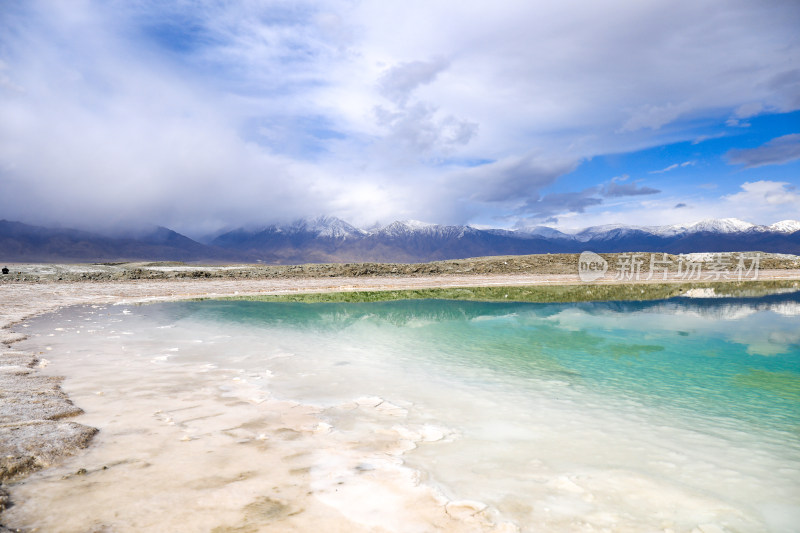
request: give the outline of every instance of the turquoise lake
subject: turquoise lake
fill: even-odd
[[[381,431],[428,431],[402,454],[402,465],[448,500],[480,501],[523,531],[796,531],[800,520],[800,292],[748,299],[674,299],[658,301],[549,304],[414,300],[375,303],[319,304],[224,301],[183,302],[71,309],[29,322],[39,334],[61,325],[46,341],[57,350],[72,346],[71,357],[104,349],[121,357],[149,358],[156,369],[173,365],[205,365],[239,372],[254,398],[261,394],[320,407],[324,422],[353,441]],[[355,401],[384,408],[385,418],[367,417],[341,407]],[[81,329],[81,350],[74,350]]]

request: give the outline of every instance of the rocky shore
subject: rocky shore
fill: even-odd
[[[60,378],[40,376],[35,369],[42,363],[34,354],[14,349],[12,345],[25,337],[2,328],[0,335],[2,342],[2,353],[0,357],[0,439],[0,513],[11,503],[5,484],[23,477],[32,471],[52,465],[59,458],[87,446],[98,430],[65,419],[83,413],[81,409],[75,406],[60,388]],[[0,531],[9,531],[1,525]]]

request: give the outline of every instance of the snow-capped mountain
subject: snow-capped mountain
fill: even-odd
[[[437,225],[414,220],[406,220],[404,221],[396,221],[383,227],[379,226],[375,227],[370,233],[374,235],[381,235],[389,237],[397,237],[416,233],[429,231],[433,227]]]
[[[535,235],[547,238],[558,238],[569,239],[573,237],[572,235],[548,226],[532,226],[518,230],[517,232],[531,235]]]
[[[760,226],[734,218],[707,219],[688,224],[678,224],[658,226],[645,226],[618,224],[610,224],[590,227],[572,231],[562,231],[546,226],[538,226],[520,229],[519,232],[551,238],[570,239],[582,242],[586,242],[594,240],[612,240],[639,234],[644,234],[667,238],[696,233],[706,233],[729,234],[748,232],[768,232],[791,233],[800,230],[800,222],[789,220],[783,221],[767,226]]]
[[[436,224],[414,220],[404,220],[402,221],[396,221],[386,226],[380,227],[379,225],[375,230],[381,231],[385,231],[389,228],[394,228],[394,229],[402,232],[423,230],[429,228],[438,226]]]
[[[757,225],[734,218],[726,218],[722,219],[706,219],[688,224],[680,224],[657,226],[641,226],[614,224],[590,227],[573,233],[575,239],[582,242],[593,240],[610,240],[639,233],[668,238],[700,233],[708,233],[722,235],[730,235],[752,233],[775,233],[790,234],[800,230],[800,221],[786,220],[769,225]]]
[[[794,220],[784,220],[772,224],[768,226],[759,226],[762,227],[768,228],[769,231],[788,234],[800,231],[800,221]]]
[[[694,223],[662,226],[638,226],[613,224],[591,227],[567,233],[544,225],[516,230],[480,229],[469,226],[440,225],[412,220],[396,221],[384,226],[374,225],[367,230],[359,229],[335,217],[320,217],[315,219],[298,221],[286,226],[275,226],[256,232],[235,231],[221,236],[212,243],[217,246],[259,255],[263,259],[283,262],[312,261],[375,261],[412,262],[477,256],[577,252],[592,250],[597,252],[658,251],[674,253],[736,251],[758,251],[800,253],[800,222],[789,220],[763,227],[733,218],[702,220]]]
[[[322,216],[311,219],[301,219],[293,223],[289,228],[292,233],[311,233],[321,238],[345,239],[361,237],[367,234],[365,230],[359,229],[344,221],[336,217]]]
[[[441,225],[411,220],[404,221],[396,221],[371,233],[372,236],[379,238],[381,237],[394,239],[425,236],[429,238],[438,239],[446,238],[461,239],[466,235],[475,233],[477,230],[469,226],[461,226]]]
[[[723,219],[708,219],[699,221],[686,227],[686,233],[692,233],[705,232],[725,234],[738,233],[744,232],[753,229],[756,225],[734,218],[725,218]]]
[[[289,235],[294,235],[307,234],[319,238],[343,239],[356,237],[360,237],[368,233],[367,231],[357,228],[346,222],[336,217],[324,216],[320,216],[315,218],[309,218],[299,219],[284,225],[276,224],[265,226],[255,230],[245,230],[241,228],[225,234],[244,231],[255,234],[269,233]]]
[[[314,219],[297,221],[287,225],[275,225],[255,230],[238,229],[219,236],[210,243],[215,246],[253,255],[261,260],[286,263],[305,262],[377,261],[386,262],[422,262],[432,260],[505,254],[520,254],[553,251],[564,251],[561,246],[555,245],[540,237],[502,230],[481,230],[468,226],[435,224],[412,220],[396,221],[384,226],[376,225],[366,230],[357,228],[335,217],[321,217]]]
[[[335,217],[319,217],[252,229],[241,228],[223,233],[204,245],[165,228],[141,237],[118,238],[60,229],[56,230],[0,220],[0,257],[7,261],[47,260],[56,262],[60,258],[74,260],[106,261],[124,259],[157,259],[255,261],[289,264],[331,262],[422,262],[470,257],[548,253],[613,252],[665,252],[672,253],[756,251],[779,253],[800,254],[800,220],[786,220],[767,225],[756,225],[736,219],[705,220],[688,224],[661,226],[634,226],[615,224],[591,227],[571,232],[564,232],[544,226],[513,230],[476,228],[469,226],[433,224],[410,220],[392,222],[384,226],[376,225],[365,231]]]
[[[288,224],[276,224],[252,230],[241,228],[221,234],[209,243],[213,246],[248,253],[256,257],[261,257],[282,249],[304,249],[322,246],[328,250],[332,250],[346,241],[358,241],[370,233],[335,217],[321,216],[316,218],[300,219]]]
[[[579,242],[588,242],[594,240],[610,240],[622,238],[639,232],[650,233],[646,228],[635,226],[628,226],[620,224],[605,225],[590,227],[577,232],[572,237]]]

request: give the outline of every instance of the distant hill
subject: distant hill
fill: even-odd
[[[243,256],[235,251],[218,249],[212,246],[204,245],[167,228],[157,227],[151,231],[135,237],[109,237],[89,232],[70,229],[54,229],[0,220],[0,261],[15,262],[89,262],[147,260],[209,261],[244,260]]]
[[[676,253],[753,251],[800,254],[800,221],[788,220],[765,226],[755,225],[736,219],[712,219],[684,225],[652,226],[605,225],[587,228],[573,233],[565,233],[549,227],[538,226],[514,231],[430,224],[414,221],[397,221],[385,226],[363,230],[335,217],[320,217],[312,219],[301,219],[291,224],[266,226],[258,229],[238,229],[221,234],[205,245],[161,226],[137,236],[113,237],[71,229],[54,229],[0,220],[0,262],[96,262],[150,260],[156,261],[259,262],[282,264],[337,262],[422,262],[483,256],[551,253],[648,251]]]

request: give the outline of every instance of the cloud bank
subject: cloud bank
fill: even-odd
[[[456,2],[357,3],[340,0],[316,2],[54,2],[34,1],[5,5],[0,12],[0,207],[3,218],[97,228],[141,222],[166,225],[195,235],[221,227],[263,223],[325,213],[362,223],[401,217],[452,223],[529,218],[555,219],[671,193],[662,182],[651,186],[611,181],[611,174],[561,190],[550,190],[592,157],[700,138],[696,124],[749,121],[765,113],[786,113],[800,108],[800,70],[797,66],[800,8],[795,2],[693,2],[686,0],[639,3],[572,1],[487,4]],[[784,135],[756,149],[728,151],[730,161],[752,168],[797,159],[797,135]]]

